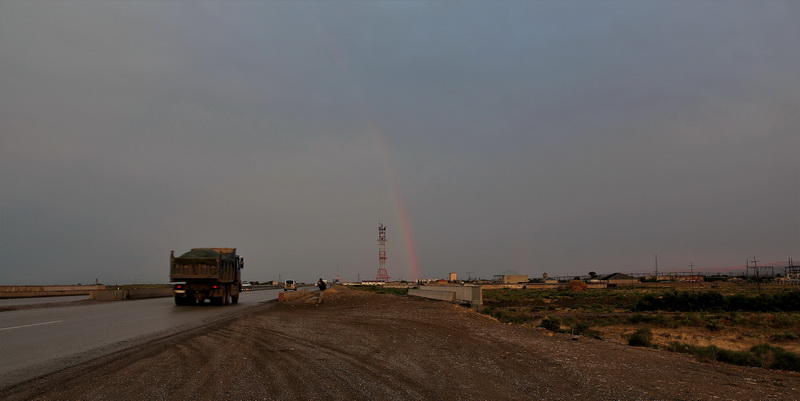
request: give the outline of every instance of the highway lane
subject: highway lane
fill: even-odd
[[[172,330],[181,330],[198,326],[226,315],[268,300],[276,299],[280,290],[243,291],[238,305],[221,306],[186,306],[176,307],[172,298],[160,298],[112,302],[73,306],[8,311],[0,313],[0,384],[0,388],[81,360],[78,355],[90,353],[99,349],[118,347],[122,344],[157,333]]]

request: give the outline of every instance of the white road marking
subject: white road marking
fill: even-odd
[[[51,321],[38,323],[23,325],[10,327],[0,328],[0,331],[3,331],[15,329],[29,327],[44,325],[53,324],[63,322],[63,320],[59,320],[55,321]]]

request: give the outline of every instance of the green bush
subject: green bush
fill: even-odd
[[[581,335],[598,339],[602,339],[601,332],[591,329],[591,325],[587,322],[580,321],[571,325],[571,332],[577,335]]]
[[[787,333],[778,333],[771,336],[770,340],[773,341],[792,341],[800,339],[800,338],[797,334],[791,333],[785,332]]]
[[[726,296],[717,292],[691,292],[687,291],[681,292],[673,291],[658,295],[646,295],[639,300],[633,310],[638,311],[652,311],[659,310],[692,312],[697,311],[750,311],[763,312],[800,311],[800,291],[792,291],[773,294],[760,294],[756,296],[736,295]]]
[[[632,346],[640,346],[647,347],[652,346],[652,331],[648,328],[640,328],[630,336],[628,340],[628,344]]]
[[[800,371],[800,355],[795,354],[780,347],[763,344],[755,346],[750,349],[750,352],[758,357],[761,362],[761,366],[772,369],[780,369],[785,370]]]
[[[691,354],[701,361],[716,361],[743,366],[761,367],[771,369],[776,369],[800,371],[800,355],[795,354],[782,348],[765,344],[755,346],[747,351],[736,351],[721,349],[715,346],[694,346],[687,344],[676,342],[672,342],[664,348],[670,351]]]
[[[572,332],[572,333],[576,334],[581,335],[585,333],[590,330],[590,326],[588,323],[584,322],[578,322],[571,326]]]
[[[634,324],[645,323],[652,324],[664,327],[672,327],[676,325],[674,321],[668,316],[663,315],[659,314],[645,314],[637,313],[632,315],[628,318],[628,322]]]
[[[718,349],[717,352],[716,360],[721,362],[743,366],[752,366],[757,367],[762,366],[761,358],[759,356],[747,351],[735,351],[722,349]]]
[[[541,321],[540,326],[548,330],[556,332],[560,332],[561,330],[561,324],[560,320],[556,318],[546,317]]]

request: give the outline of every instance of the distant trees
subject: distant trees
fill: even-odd
[[[596,279],[598,275],[596,272],[592,271],[588,273],[591,279]]]

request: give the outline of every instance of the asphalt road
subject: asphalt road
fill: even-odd
[[[239,305],[219,306],[186,306],[176,307],[172,298],[160,298],[101,303],[73,306],[18,310],[0,313],[0,388],[117,350],[161,333],[184,330],[201,325],[265,301],[276,299],[280,290],[245,291],[240,297]]]

